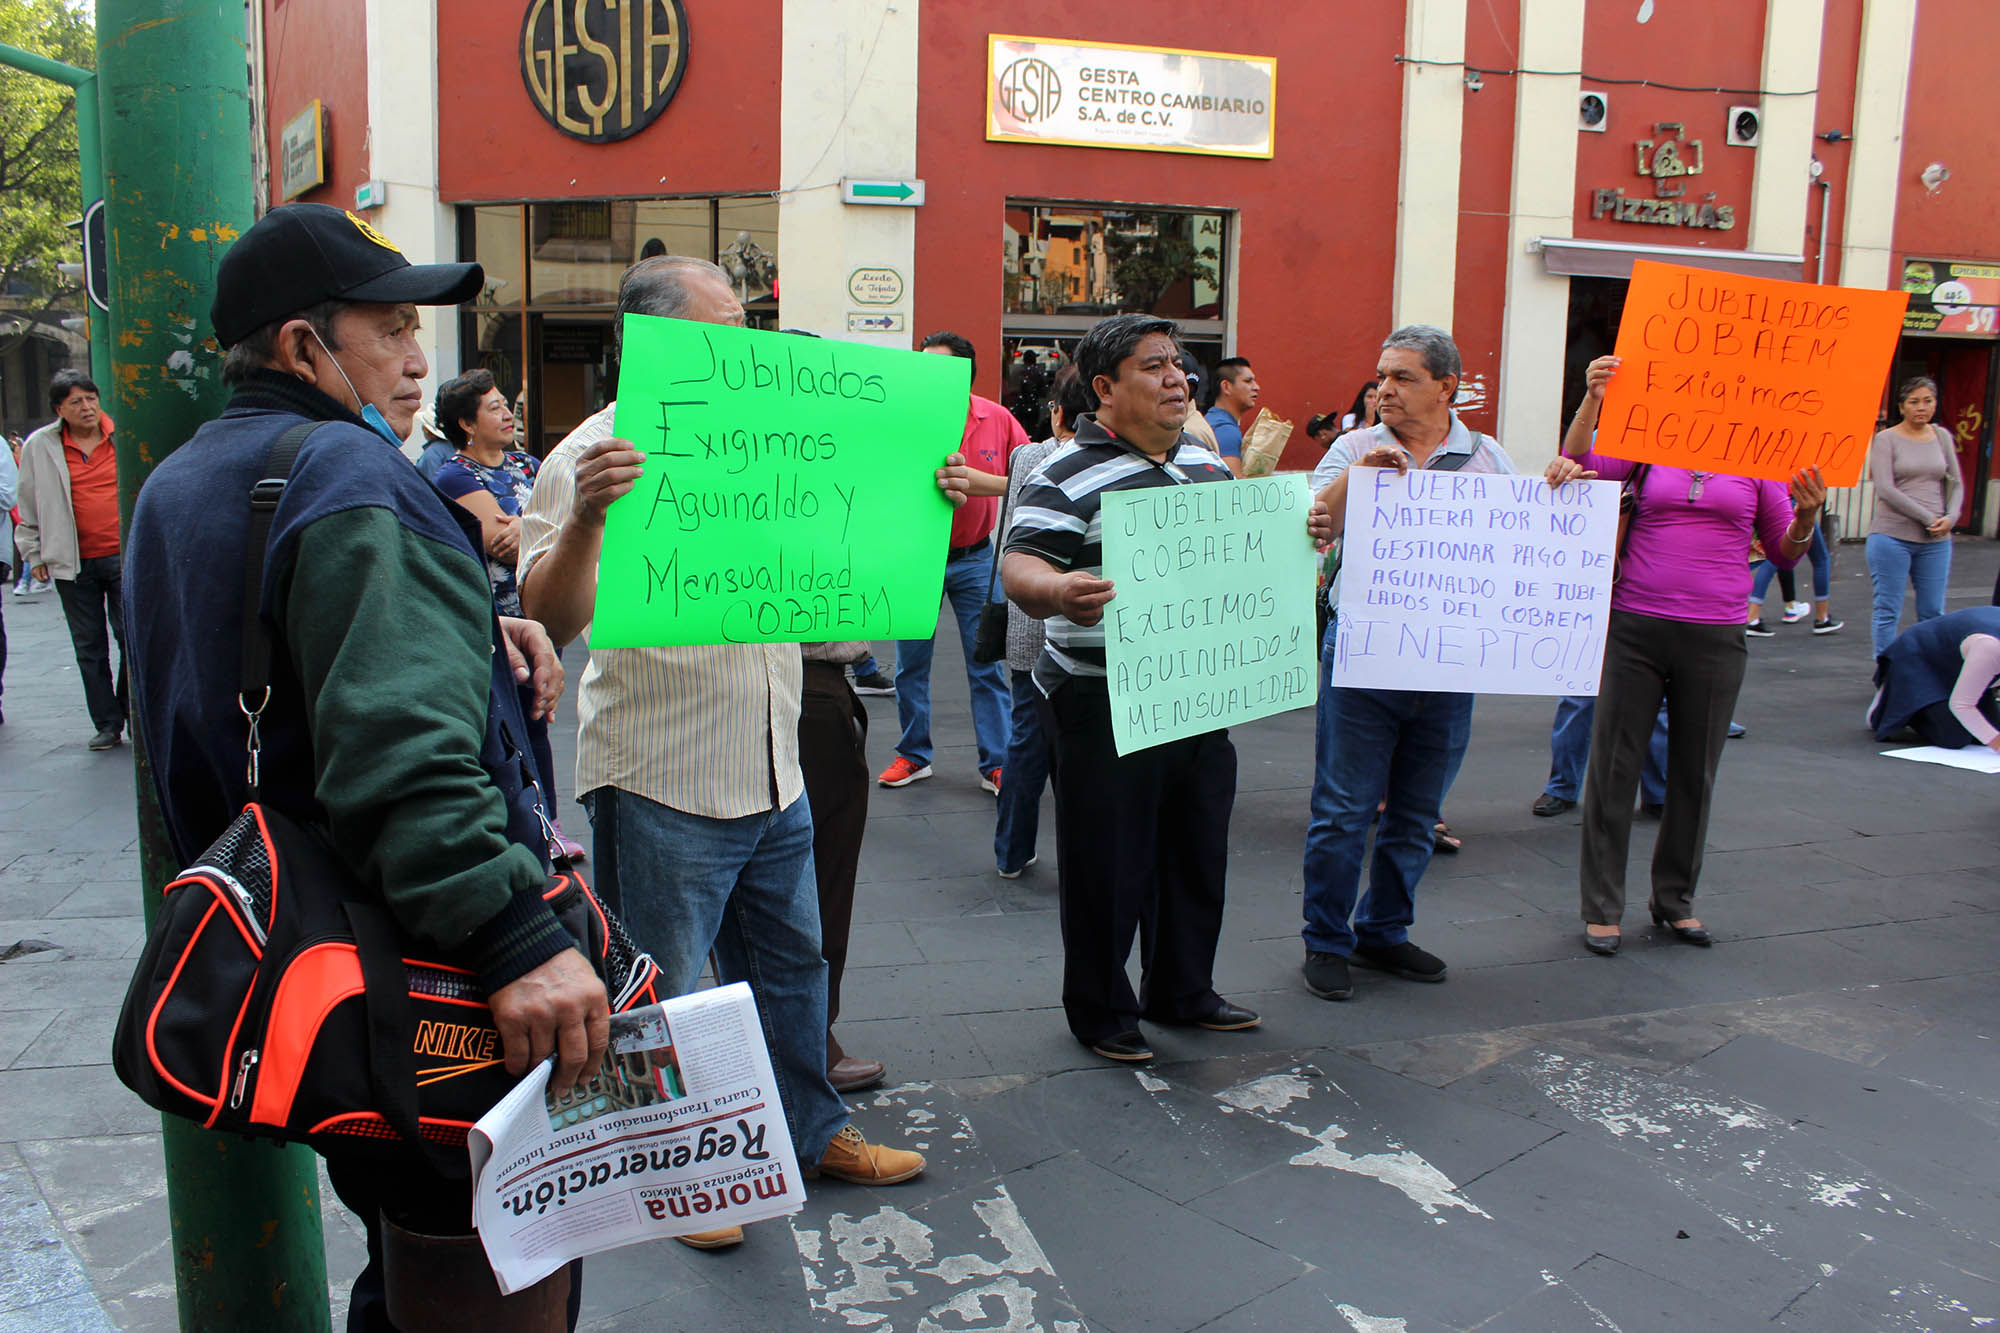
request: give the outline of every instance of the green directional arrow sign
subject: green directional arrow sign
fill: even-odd
[[[924,181],[915,179],[882,180],[845,178],[841,181],[843,202],[854,204],[914,207],[923,204],[925,195]]]

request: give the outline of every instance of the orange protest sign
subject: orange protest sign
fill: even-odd
[[[1852,486],[1860,479],[1908,298],[1905,292],[1855,289],[1782,281],[1643,261],[1635,262],[1615,348],[1622,363],[1606,389],[1595,448],[1622,459],[1784,481],[1798,468],[1818,464],[1830,486]]]

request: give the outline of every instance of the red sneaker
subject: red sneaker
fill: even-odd
[[[931,765],[917,765],[905,757],[898,755],[878,777],[878,784],[893,788],[906,786],[915,781],[929,778],[934,774]]]
[[[997,767],[981,774],[980,784],[983,789],[997,795],[1001,789],[1002,773],[1002,768]]]

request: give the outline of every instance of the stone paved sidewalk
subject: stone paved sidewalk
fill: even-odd
[[[1157,1033],[1155,1067],[1111,1069],[1073,1044],[1061,1023],[1052,831],[1045,824],[1041,865],[1012,883],[992,873],[991,800],[976,787],[962,674],[951,647],[937,654],[937,778],[873,796],[841,1036],[851,1051],[887,1060],[895,1085],[855,1100],[869,1134],[925,1148],[933,1165],[920,1181],[880,1192],[828,1183],[796,1218],[757,1225],[737,1251],[700,1255],[668,1242],[589,1261],[583,1327],[594,1330],[1298,1330],[1971,1329],[2000,1319],[2000,1195],[1992,1145],[2000,1122],[2000,779],[1883,759],[1859,722],[1868,694],[1867,581],[1859,547],[1844,546],[1834,593],[1847,630],[1817,639],[1797,625],[1758,641],[1717,793],[1700,908],[1721,941],[1707,952],[1661,942],[1634,920],[1619,958],[1588,957],[1576,939],[1577,816],[1529,817],[1547,765],[1548,700],[1484,697],[1449,814],[1466,850],[1435,862],[1419,896],[1417,939],[1452,963],[1449,984],[1423,988],[1363,973],[1352,1002],[1320,1003],[1298,984],[1299,855],[1313,747],[1310,711],[1237,730],[1242,767],[1218,985],[1267,1020],[1251,1034]],[[0,1330],[173,1328],[172,1276],[156,1117],[121,1088],[106,1063],[109,1026],[140,940],[129,753],[95,754],[54,596],[3,604],[11,645],[0,739],[0,950],[0,1135]],[[1959,543],[1950,608],[1988,601],[2000,546]],[[357,1226],[329,1203],[326,1234],[337,1315],[360,1257]],[[870,700],[876,763],[887,762],[896,727],[893,699]],[[1638,826],[1632,883],[1643,885],[1650,826]]]

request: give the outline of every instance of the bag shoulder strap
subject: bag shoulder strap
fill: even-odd
[[[270,675],[275,646],[270,629],[259,614],[268,543],[276,511],[304,443],[325,422],[304,421],[282,432],[267,453],[260,478],[249,492],[250,520],[243,564],[242,605],[242,652],[239,679],[239,704],[249,721],[247,779],[254,800],[258,785],[258,720],[270,697]]]
[[[1452,453],[1436,455],[1424,470],[1431,470],[1449,472],[1463,469],[1472,461],[1485,437],[1480,432],[1471,432],[1472,448],[1463,454]]]

